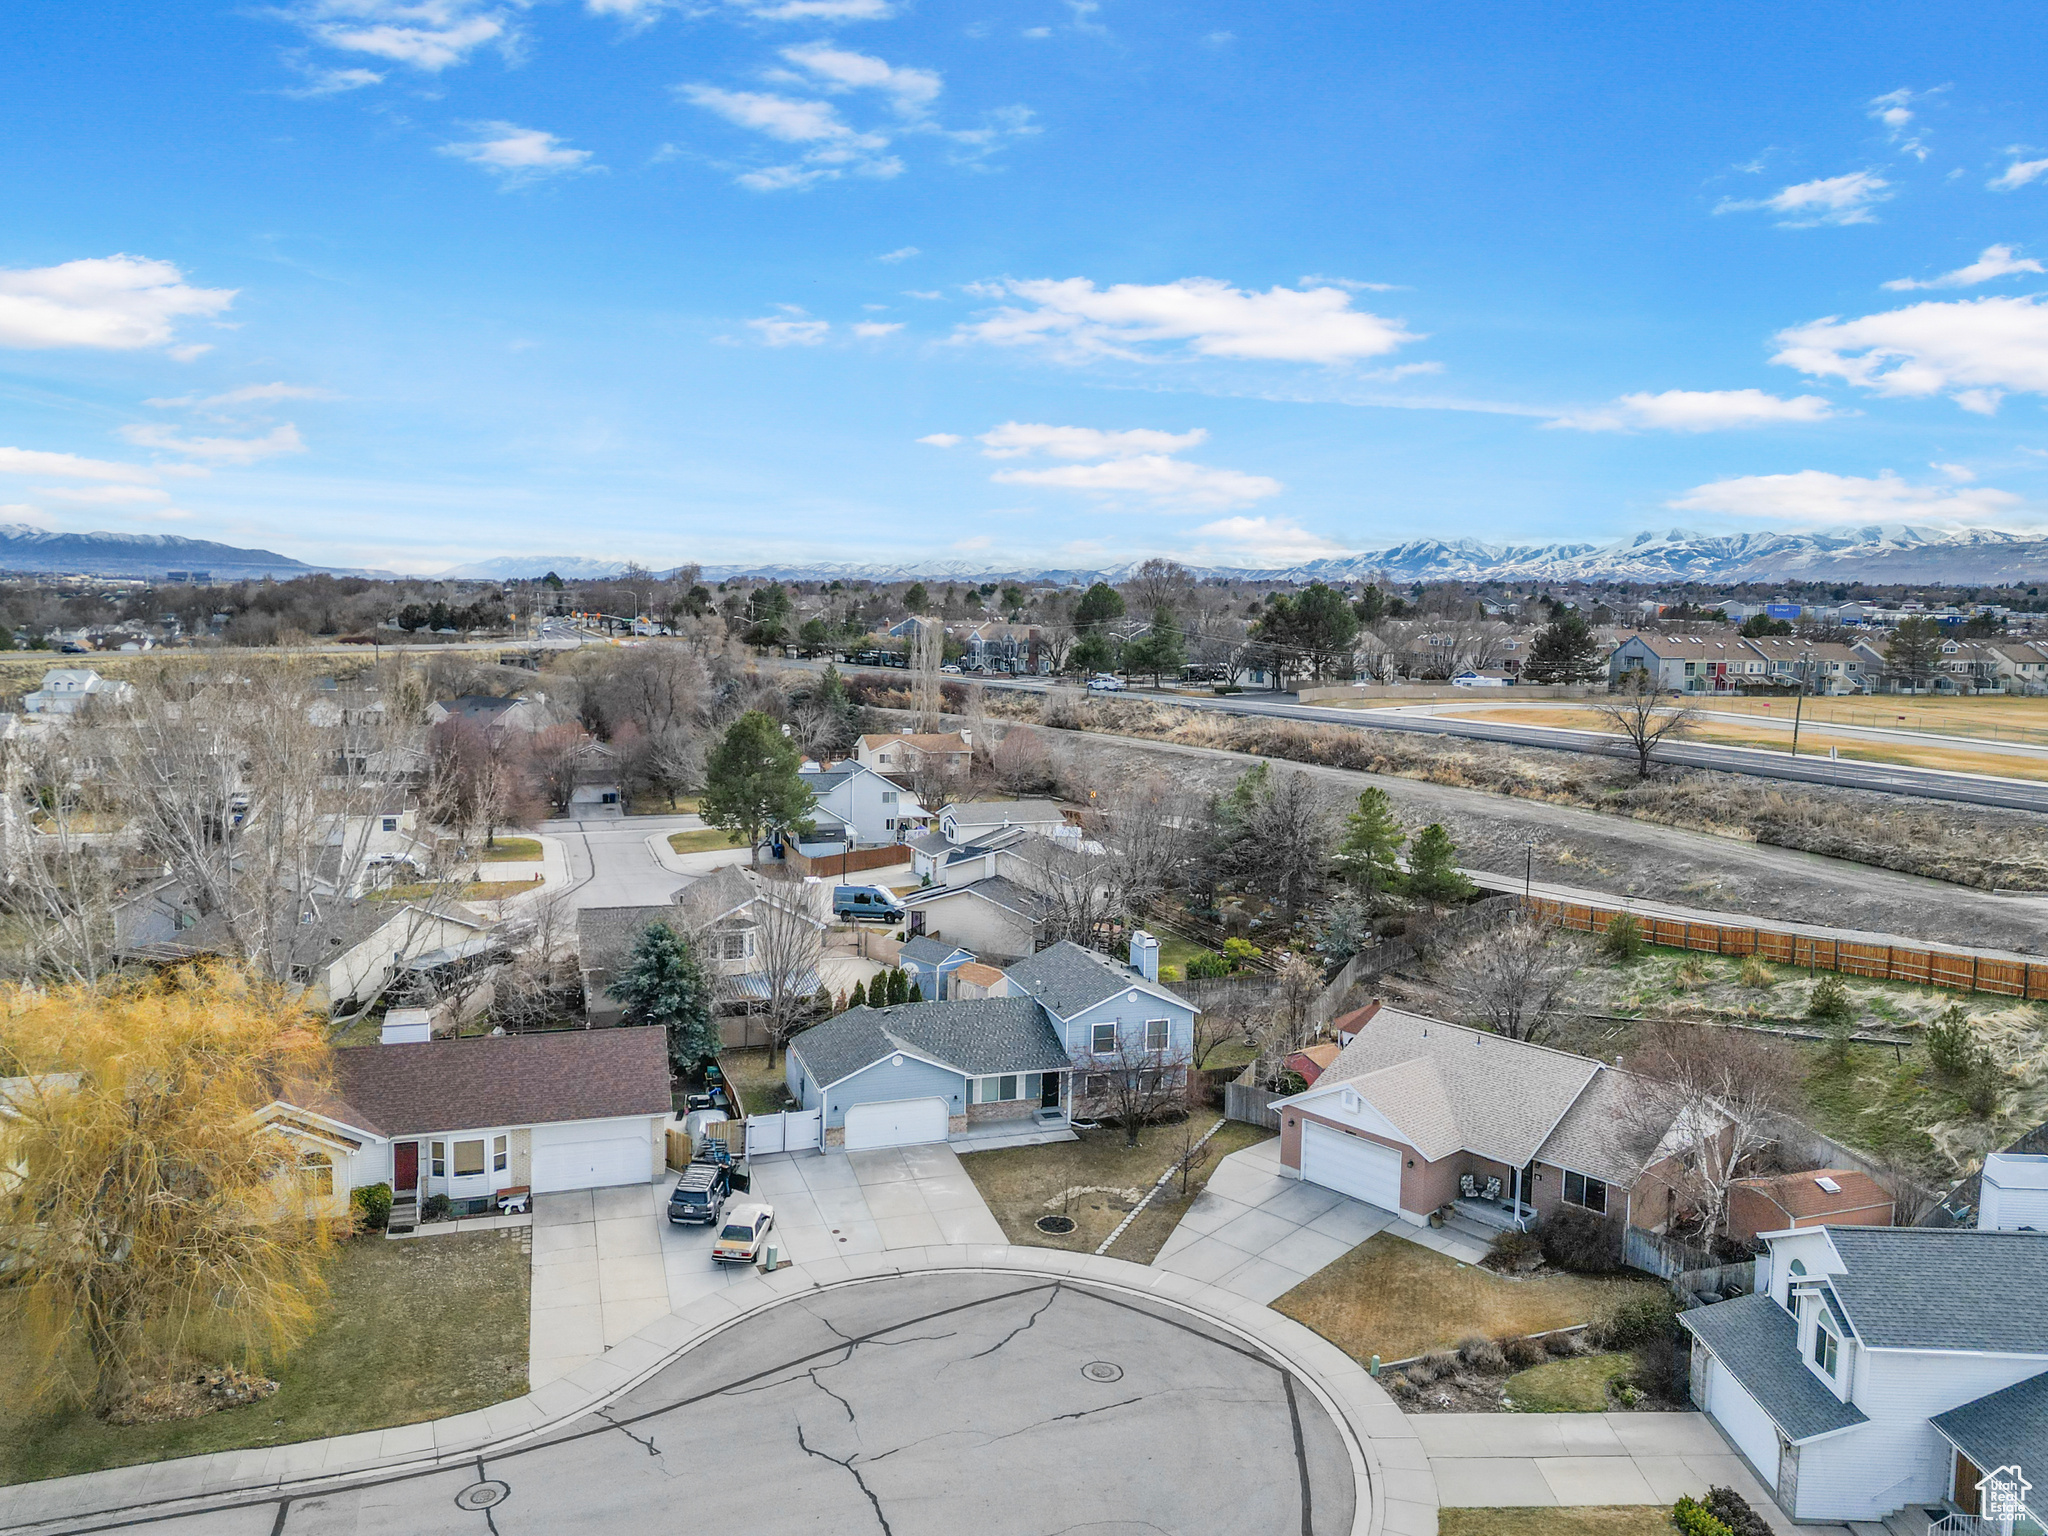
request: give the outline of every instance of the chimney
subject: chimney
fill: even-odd
[[[1130,967],[1150,982],[1157,983],[1159,979],[1159,940],[1142,929],[1131,932],[1129,958]]]

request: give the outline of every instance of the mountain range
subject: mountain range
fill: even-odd
[[[1423,539],[1287,567],[1190,567],[1199,576],[1274,581],[1359,581],[1380,572],[1393,582],[1506,580],[1581,583],[1617,582],[1726,584],[1794,580],[1867,583],[2026,584],[2048,580],[2048,539],[1989,529],[1942,530],[1901,525],[1870,525],[1828,532],[1711,535],[1683,530],[1646,532],[1612,543],[1489,544],[1474,540]],[[864,563],[788,562],[704,566],[703,577],[817,581],[1025,581],[1050,585],[1125,580],[1140,562],[1102,569],[1058,569],[953,558],[944,560]],[[566,579],[602,579],[622,572],[625,564],[578,557],[500,557],[441,573],[451,579],[531,579],[552,570]]]
[[[259,579],[265,575],[288,579],[326,569],[269,550],[245,548],[174,535],[97,532],[58,532],[26,524],[0,524],[0,571],[161,578],[170,570],[204,570],[212,579]]]

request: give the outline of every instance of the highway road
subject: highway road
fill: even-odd
[[[1655,762],[1780,780],[1942,800],[2013,810],[2048,813],[2048,784],[1986,775],[1899,766],[1682,740],[1659,745]],[[1634,751],[1624,739],[1592,731],[1476,720],[1387,709],[1362,711],[1300,704],[1287,696],[1202,696],[1131,690],[1119,696],[1175,707],[1242,716],[1295,720],[1346,727],[1449,736],[1633,760]],[[961,678],[990,688],[1043,693],[1046,682],[973,676]],[[1512,700],[1475,700],[1472,708]],[[808,671],[819,664],[785,663]]]

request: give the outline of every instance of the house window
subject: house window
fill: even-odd
[[[431,1176],[435,1178],[445,1178],[447,1173],[446,1156],[446,1144],[441,1141],[433,1141],[430,1145],[430,1158]]]
[[[454,1145],[454,1176],[459,1178],[481,1175],[485,1170],[485,1141],[481,1138],[457,1141]]]
[[[508,1167],[508,1137],[500,1135],[494,1138],[492,1166],[494,1172],[505,1172]]]
[[[1563,1197],[1565,1202],[1599,1213],[1605,1213],[1607,1206],[1607,1190],[1604,1182],[1568,1170],[1564,1172]]]
[[[885,805],[893,805],[897,803],[898,795],[896,791],[884,791],[881,795],[881,802]]]
[[[1814,1363],[1830,1378],[1836,1374],[1838,1362],[1839,1343],[1833,1332],[1823,1322],[1817,1324],[1813,1352]]]
[[[721,939],[721,958],[728,960],[736,960],[746,958],[746,935],[735,933],[723,935]]]
[[[1091,1098],[1097,1098],[1107,1093],[1109,1082],[1108,1075],[1103,1073],[1087,1074],[1085,1081],[1084,1096]]]
[[[381,819],[382,832],[390,833],[398,831],[399,827],[398,817],[387,816]]]
[[[330,1197],[334,1191],[334,1169],[331,1161],[325,1154],[310,1153],[305,1156],[303,1168],[308,1193],[316,1197]]]
[[[1149,1052],[1164,1052],[1170,1044],[1170,1021],[1164,1019],[1146,1020],[1145,1031],[1145,1049]]]
[[[1099,1023],[1091,1026],[1091,1053],[1099,1055],[1115,1054],[1117,1048],[1117,1027],[1115,1023]]]
[[[983,1079],[982,1102],[986,1103],[1015,1101],[1019,1095],[1019,1080],[1016,1074]]]

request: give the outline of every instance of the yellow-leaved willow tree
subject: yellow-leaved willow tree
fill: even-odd
[[[299,1148],[259,1116],[286,1084],[293,1103],[310,1103],[328,1081],[330,1054],[320,1027],[272,982],[229,967],[194,967],[163,975],[49,989],[0,987],[0,1055],[9,1078],[0,1087],[0,1318],[38,1394],[109,1410],[148,1382],[193,1363],[257,1365],[276,1360],[307,1336],[323,1296],[322,1259],[344,1226]]]

